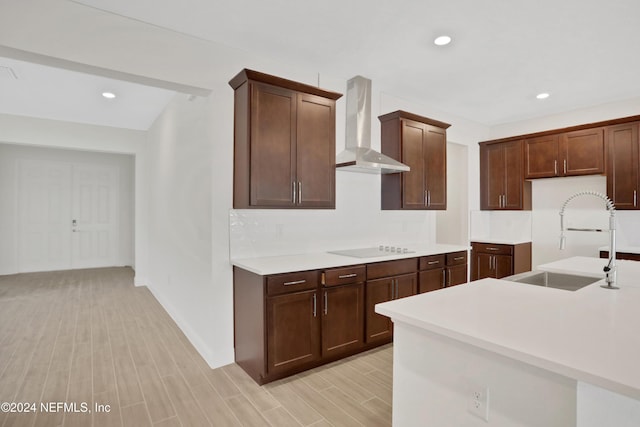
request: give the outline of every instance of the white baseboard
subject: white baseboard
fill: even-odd
[[[158,290],[153,288],[150,283],[146,282],[146,285],[158,302],[162,305],[165,310],[174,321],[194,347],[207,363],[211,369],[214,369],[234,362],[234,350],[226,351],[216,350],[217,356],[216,358],[212,349],[199,334],[197,334],[178,312],[175,308]],[[221,358],[219,353],[223,353]],[[146,286],[144,285],[136,285],[137,286]]]

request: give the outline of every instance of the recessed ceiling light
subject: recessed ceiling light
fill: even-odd
[[[103,92],[102,95],[103,97],[108,99],[112,99],[116,98],[116,95],[114,93],[110,92]]]
[[[545,99],[549,97],[551,95],[548,93],[540,93],[535,97],[538,99]]]
[[[438,45],[439,46],[443,46],[449,44],[451,41],[452,40],[450,36],[444,35],[440,36],[439,36],[434,40],[434,44]]]

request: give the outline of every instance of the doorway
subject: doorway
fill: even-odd
[[[108,165],[94,165],[83,163],[69,163],[56,161],[21,159],[18,163],[18,200],[17,207],[18,229],[18,271],[22,272],[101,267],[116,265],[118,242],[118,203],[119,199],[118,168]]]

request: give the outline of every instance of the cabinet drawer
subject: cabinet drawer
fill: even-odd
[[[458,252],[450,253],[446,254],[446,265],[449,266],[466,264],[467,262],[467,251],[462,251]]]
[[[477,243],[473,242],[472,247],[473,251],[485,253],[495,254],[499,254],[512,255],[513,253],[513,245],[498,244],[484,243],[479,242]]]
[[[340,268],[336,268],[325,270],[322,284],[326,286],[334,286],[355,283],[364,282],[366,279],[366,269],[365,265],[359,265],[357,266],[352,266]]]
[[[416,272],[418,265],[418,258],[407,259],[388,261],[368,264],[366,269],[367,273],[367,280],[372,279],[388,277],[403,274]]]
[[[445,254],[438,254],[440,255],[425,256],[419,258],[419,270],[426,270],[438,268],[441,268],[445,266]]]
[[[267,295],[275,295],[292,292],[314,289],[318,286],[318,271],[303,271],[301,272],[287,273],[267,276]]]

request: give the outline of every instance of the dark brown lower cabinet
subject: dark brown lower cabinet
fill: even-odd
[[[471,280],[477,280],[485,278],[501,278],[531,270],[531,242],[522,243],[513,245],[507,244],[497,244],[482,242],[472,242],[472,251]]]
[[[460,251],[446,254],[421,257],[419,261],[419,292],[423,293],[451,286],[467,283],[467,251]]]
[[[390,318],[376,313],[374,308],[376,304],[393,300],[417,294],[417,273],[411,273],[402,275],[378,279],[368,280],[366,284],[366,343],[383,342],[387,342],[391,340],[393,333],[392,323]]]
[[[238,267],[233,267],[234,287],[234,335],[235,361],[260,385],[390,342],[394,333],[390,318],[374,313],[376,304],[417,294],[418,288],[418,258],[403,259],[342,267],[268,275],[259,275]],[[466,252],[436,255],[445,266],[444,278],[447,286],[466,281]]]
[[[513,258],[511,255],[497,255],[482,253],[478,253],[475,258],[476,262],[476,266],[475,271],[477,271],[477,279],[485,278],[489,277],[494,278],[502,278],[514,274],[512,266]]]
[[[322,357],[329,357],[352,352],[362,347],[364,343],[364,283],[357,283],[343,286],[325,287],[322,291],[323,296],[322,311]]]
[[[267,371],[274,375],[319,360],[321,355],[319,342],[320,334],[320,325],[318,293],[314,290],[267,298],[267,347],[268,351],[267,364]]]
[[[446,287],[446,271],[444,267],[439,268],[425,271],[419,271],[419,293],[423,293],[432,291],[440,289]]]
[[[466,261],[464,265],[459,265],[447,267],[446,271],[447,281],[447,286],[453,286],[463,284],[468,282],[467,267]]]

